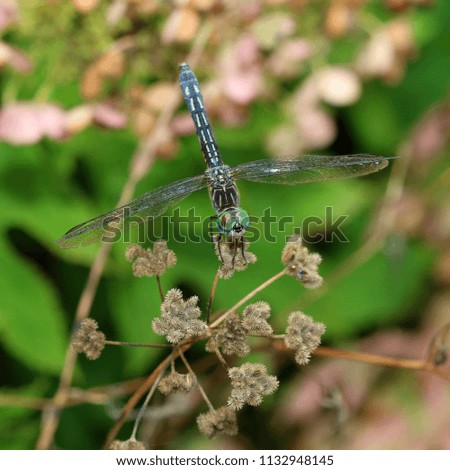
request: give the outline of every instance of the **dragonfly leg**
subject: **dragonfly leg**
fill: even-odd
[[[209,231],[208,235],[210,235],[213,240],[214,238],[214,230],[216,225],[215,222],[218,218],[218,216],[214,216],[214,215],[209,217]]]
[[[238,241],[239,240],[235,240],[237,239],[233,240],[234,250],[232,260],[232,266],[234,269],[236,254],[237,256]]]
[[[221,264],[224,264],[224,261],[221,249],[222,235],[220,234],[216,237],[215,243],[217,243],[217,248],[219,255],[220,261],[221,259]]]
[[[241,254],[244,261],[247,266],[248,262],[245,255],[245,240],[243,236],[240,240],[241,244]]]

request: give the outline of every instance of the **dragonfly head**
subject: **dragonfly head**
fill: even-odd
[[[246,229],[250,226],[250,219],[248,213],[244,210],[240,208],[229,208],[219,214],[217,220],[217,227],[220,233],[225,235],[230,238],[238,238],[242,237],[245,233]]]

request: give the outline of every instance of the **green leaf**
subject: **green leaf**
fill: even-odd
[[[68,336],[63,314],[55,292],[48,279],[33,266],[11,252],[3,239],[0,243],[0,264],[6,274],[0,277],[0,335],[5,349],[12,355],[33,369],[41,372],[58,374],[62,367],[68,342]]]
[[[157,335],[153,332],[151,325],[153,318],[159,315],[161,302],[155,278],[137,278],[132,275],[131,266],[128,262],[129,275],[110,283],[110,310],[117,336],[117,340],[133,343],[158,344],[166,344],[165,338]],[[161,354],[161,349],[138,347],[123,347],[122,350],[125,357],[124,366],[126,373],[132,375],[144,372],[152,361]]]

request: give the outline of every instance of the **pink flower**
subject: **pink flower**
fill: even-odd
[[[222,87],[225,94],[228,98],[236,103],[244,105],[250,103],[257,97],[260,92],[262,84],[262,79],[259,67],[254,67],[246,71],[242,71],[236,72],[230,75],[225,75],[224,78]]]
[[[0,31],[2,31],[9,27],[12,24],[17,22],[19,18],[19,9],[18,4],[16,0],[2,0],[0,3]]]
[[[127,122],[127,118],[125,114],[110,104],[106,103],[100,103],[93,106],[93,118],[95,123],[101,126],[109,128],[118,129],[124,128]]]
[[[18,145],[23,145],[36,143],[45,136],[55,139],[61,139],[66,135],[65,115],[64,111],[56,105],[46,104],[27,103],[16,103],[8,105],[0,111],[0,139]]]

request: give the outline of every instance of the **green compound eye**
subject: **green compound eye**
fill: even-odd
[[[238,235],[241,233],[243,234],[250,224],[250,219],[248,214],[246,210],[240,209],[229,209],[218,216],[217,223],[217,227],[220,232],[232,235]]]
[[[236,214],[236,218],[237,220],[244,229],[247,229],[250,225],[250,218],[248,212],[242,209],[239,209]]]

